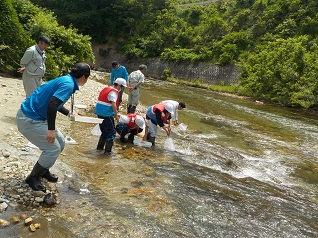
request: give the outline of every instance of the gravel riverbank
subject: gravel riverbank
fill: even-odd
[[[32,191],[24,181],[36,162],[40,153],[38,149],[31,146],[28,142],[18,131],[15,122],[15,116],[17,111],[25,97],[22,82],[20,79],[5,77],[0,78],[0,101],[1,105],[0,132],[0,209],[1,213],[0,220],[0,237],[7,237],[8,234],[13,234],[18,231],[16,228],[17,224],[23,224],[23,218],[37,214],[47,214],[52,215],[58,208],[60,200],[60,196],[56,184],[44,182],[47,187],[53,194],[57,204],[51,205],[45,193]],[[103,73],[93,72],[90,79],[75,95],[75,104],[82,104],[87,106],[87,110],[92,109],[95,105],[99,93],[105,86],[109,79],[109,75]],[[70,122],[68,118],[60,114],[58,114],[57,125],[64,135],[69,134],[70,126]],[[65,164],[63,172],[59,170],[64,166],[53,166],[52,171],[58,174],[61,180],[68,179],[63,176],[67,167]],[[121,111],[123,114],[128,95],[124,95]],[[65,106],[70,109],[70,99]]]

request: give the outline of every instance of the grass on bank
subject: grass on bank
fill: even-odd
[[[179,79],[178,79],[171,77],[167,77],[166,81],[180,84],[194,87],[207,89],[218,92],[234,94],[238,94],[237,93],[238,84],[226,85],[207,84],[203,83],[200,80],[190,81]]]

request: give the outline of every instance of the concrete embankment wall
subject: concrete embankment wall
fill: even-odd
[[[159,78],[161,77],[165,69],[170,70],[171,76],[180,79],[192,81],[198,80],[204,83],[211,84],[217,84],[228,85],[238,83],[239,75],[239,67],[231,65],[227,66],[221,66],[203,62],[198,63],[184,62],[180,63],[168,61],[164,61],[156,58],[154,58],[127,60],[125,56],[118,54],[110,54],[106,57],[97,56],[99,50],[95,48],[96,62],[94,66],[98,69],[100,67],[104,69],[109,73],[111,69],[111,62],[115,60],[126,67],[129,73],[138,69],[139,64],[146,64],[148,68],[145,76]]]

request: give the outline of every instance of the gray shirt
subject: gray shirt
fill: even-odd
[[[26,73],[29,75],[43,77],[45,73],[46,69],[45,64],[46,57],[44,52],[39,49],[38,45],[34,45],[34,46],[29,47],[25,52],[23,56],[20,61],[20,65],[25,68]]]

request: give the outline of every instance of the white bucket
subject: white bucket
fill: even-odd
[[[143,141],[140,139],[134,139],[133,144],[137,146],[148,147],[148,148],[152,146],[152,143],[151,142]]]

